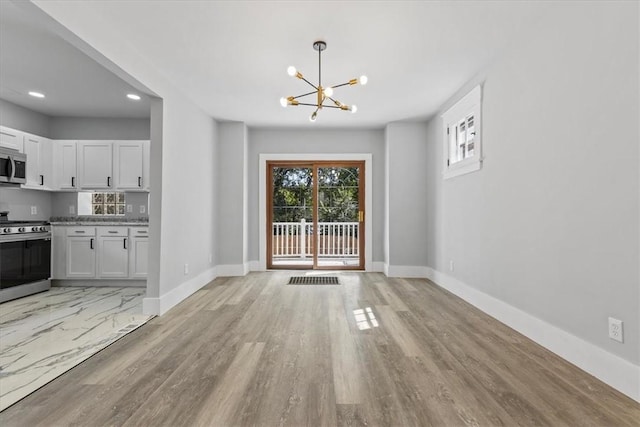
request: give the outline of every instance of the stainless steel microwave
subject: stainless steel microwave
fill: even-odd
[[[26,184],[26,164],[27,158],[26,154],[20,153],[18,151],[2,148],[0,148],[0,184]]]

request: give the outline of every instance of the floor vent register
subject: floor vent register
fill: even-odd
[[[337,276],[292,276],[287,284],[291,285],[338,285],[340,284]]]

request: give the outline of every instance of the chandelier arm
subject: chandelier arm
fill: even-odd
[[[299,78],[301,79],[311,86],[315,89],[316,89],[317,92],[318,88],[318,87],[313,84],[306,79],[307,78],[301,77]]]
[[[293,97],[293,99],[295,99],[310,95],[317,93],[317,90],[314,91],[300,95]]]
[[[334,89],[339,87],[346,86],[352,84],[349,82],[345,82],[347,83],[343,83],[338,85],[330,86]]]
[[[316,107],[317,109],[318,105],[317,104],[303,103],[299,103],[296,105],[305,106],[309,106]],[[322,105],[323,108],[337,108],[339,109],[340,107],[328,105]]]

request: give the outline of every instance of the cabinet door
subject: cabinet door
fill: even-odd
[[[110,189],[114,187],[112,171],[112,141],[104,141],[82,142],[78,142],[78,175],[80,188],[85,189]]]
[[[130,278],[145,279],[147,278],[148,270],[148,238],[132,238],[131,248],[129,254]]]
[[[128,278],[128,237],[124,236],[117,236],[115,237],[99,237],[98,240],[99,247],[98,252],[99,261],[98,262],[98,278]]]
[[[24,141],[24,150],[27,157],[26,184],[23,185],[24,188],[38,189],[43,190],[49,190],[53,188],[52,169],[52,143],[49,139],[29,134],[25,134]]]
[[[77,189],[78,185],[77,174],[77,141],[60,141],[56,141],[55,149],[56,165],[56,183],[55,188],[64,189]]]
[[[82,237],[68,236],[66,240],[66,274],[67,278],[94,278],[96,270],[96,247],[95,238],[91,237]]]
[[[0,147],[6,148],[23,152],[23,133],[19,131],[9,128],[0,125]]]
[[[40,138],[29,135],[24,138],[24,152],[27,156],[26,181],[25,187],[38,188],[41,183],[40,170],[40,147],[42,144]]]
[[[116,141],[113,146],[114,158],[114,175],[116,188],[123,190],[142,190],[144,177],[143,168],[143,143],[138,141]]]
[[[143,178],[142,182],[143,186],[143,190],[148,191],[150,190],[150,141],[143,141]]]
[[[39,147],[39,177],[40,188],[47,190],[53,190],[55,185],[53,174],[53,141],[42,137]]]

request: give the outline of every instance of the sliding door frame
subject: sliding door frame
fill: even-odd
[[[373,271],[372,256],[373,249],[372,244],[372,223],[375,215],[372,209],[372,182],[373,178],[372,171],[372,153],[319,154],[281,154],[261,153],[259,157],[259,243],[259,252],[258,269],[263,271],[267,269],[267,195],[271,184],[267,182],[267,161],[294,161],[300,163],[312,163],[324,161],[335,163],[355,161],[364,161],[364,181],[365,197],[364,209],[366,216],[364,220],[364,252],[364,267],[364,271]]]

